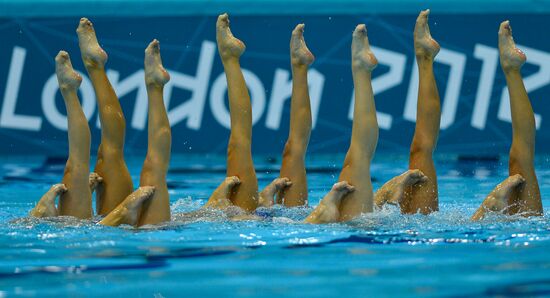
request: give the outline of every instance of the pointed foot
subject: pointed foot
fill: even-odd
[[[418,60],[426,59],[432,61],[438,53],[440,49],[440,45],[433,39],[431,35],[430,30],[428,23],[428,16],[430,12],[429,9],[420,12],[419,16],[417,18],[416,24],[414,30],[414,43],[415,53]]]
[[[148,46],[145,51],[144,70],[145,68],[145,81],[148,86],[163,86],[170,80],[170,76],[163,66],[160,54],[160,44],[158,40],[154,39]]]
[[[95,30],[91,21],[86,18],[81,18],[80,22],[76,31],[78,36],[79,41],[79,45],[81,52],[82,58],[85,65],[87,69],[99,68],[103,68],[108,58],[107,53],[103,50],[99,44],[97,39]]]
[[[219,54],[223,60],[235,58],[238,59],[243,53],[245,49],[245,46],[243,42],[233,36],[230,27],[229,16],[225,13],[218,17],[216,25],[216,36]]]
[[[82,82],[82,77],[73,69],[71,61],[68,53],[64,51],[60,51],[55,59],[56,65],[56,73],[60,89],[62,90],[77,90]]]
[[[524,64],[526,60],[526,56],[521,50],[516,47],[513,37],[512,33],[512,29],[509,21],[505,21],[500,24],[500,26],[498,34],[499,38],[499,44],[500,60],[501,66],[504,71],[517,70],[519,71]]]
[[[365,70],[371,72],[377,67],[378,62],[375,56],[370,47],[368,39],[366,26],[363,24],[359,24],[355,29],[353,33],[352,44],[352,70]]]
[[[307,46],[303,35],[305,24],[298,24],[295,28],[292,33],[290,45],[291,61],[292,65],[299,66],[308,66],[312,64],[314,60],[314,55],[310,51]]]

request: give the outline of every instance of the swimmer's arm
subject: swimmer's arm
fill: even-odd
[[[46,217],[51,217],[58,216],[59,212],[55,204],[55,200],[58,196],[67,191],[66,185],[62,184],[55,184],[44,194],[36,205],[29,213],[30,216],[39,218]]]

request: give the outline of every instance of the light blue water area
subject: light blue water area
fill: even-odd
[[[25,216],[44,191],[61,178],[64,163],[44,165],[41,157],[3,158],[0,185],[0,296],[115,296],[123,294],[127,297],[243,297],[253,296],[272,297],[278,296],[313,297],[326,296],[355,297],[420,295],[441,297],[470,295],[475,296],[550,296],[550,225],[548,212],[542,217],[526,219],[495,216],[476,224],[468,219],[486,195],[507,173],[507,160],[479,162],[458,161],[456,157],[439,156],[438,165],[441,211],[428,216],[403,216],[394,207],[366,215],[349,223],[322,225],[307,225],[300,222],[312,208],[280,209],[270,211],[275,217],[260,221],[230,222],[221,213],[210,220],[185,218],[176,214],[199,208],[224,176],[224,157],[173,157],[169,180],[172,210],[177,221],[162,227],[146,230],[104,227],[68,219],[11,221]],[[315,206],[335,180],[343,156],[316,156],[308,161],[311,206]],[[407,156],[386,156],[378,154],[372,167],[375,188],[406,169]],[[550,208],[550,157],[539,156],[536,163],[545,209]],[[261,187],[277,175],[278,163],[259,157],[256,162]],[[128,165],[137,183],[141,159],[131,158]]]

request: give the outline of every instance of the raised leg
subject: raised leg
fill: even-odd
[[[354,193],[355,188],[345,181],[341,181],[334,184],[330,192],[323,198],[319,204],[305,220],[305,222],[314,224],[318,224],[336,222],[341,218],[341,216],[339,208],[341,204],[343,198],[348,194],[347,200],[350,194]]]
[[[433,65],[434,59],[440,48],[438,44],[431,36],[427,21],[429,13],[429,9],[421,12],[417,19],[414,31],[414,43],[415,51],[419,73],[419,91],[418,95],[416,127],[410,151],[409,169],[420,169],[429,179],[407,188],[406,192],[401,204],[401,209],[403,213],[415,213],[419,212],[425,214],[438,210],[438,193],[436,172],[433,157],[433,153],[438,139],[441,112],[439,95],[433,71]]]
[[[47,217],[54,217],[59,215],[59,212],[55,204],[55,200],[58,196],[67,191],[66,185],[60,184],[55,184],[44,194],[34,208],[29,212],[29,216],[40,218]]]
[[[228,145],[227,170],[227,176],[237,176],[241,182],[232,193],[230,198],[233,204],[245,210],[250,212],[256,209],[258,204],[258,189],[257,180],[252,158],[251,147],[252,123],[252,112],[250,98],[240,66],[239,60],[246,47],[241,41],[234,37],[230,29],[228,15],[224,14],[219,16],[216,25],[218,50],[224,67],[227,81],[230,113],[231,119],[231,132]]]
[[[373,192],[370,171],[370,166],[376,147],[378,139],[378,129],[373,92],[371,81],[371,73],[377,65],[377,60],[370,48],[365,25],[358,25],[353,33],[352,46],[352,72],[355,90],[355,100],[353,124],[351,142],[338,181],[346,181],[355,187],[355,191],[349,194],[342,202],[340,209],[340,221],[350,220],[364,212],[373,212]]]
[[[512,34],[512,29],[509,22],[507,21],[500,24],[500,29],[498,35],[498,45],[500,52],[500,64],[506,78],[506,83],[510,97],[510,109],[512,112],[512,129],[513,133],[512,142],[512,146],[510,149],[509,172],[510,176],[520,174],[525,180],[525,186],[517,190],[512,194],[510,203],[512,205],[510,213],[520,213],[526,216],[535,215],[543,215],[542,204],[540,193],[539,185],[535,171],[534,158],[535,160],[535,118],[531,104],[527,95],[521,74],[521,68],[525,62],[526,58],[524,53],[516,47]]]
[[[485,217],[488,212],[495,212],[502,213],[510,210],[511,204],[510,206],[509,202],[513,193],[519,190],[524,186],[525,180],[519,174],[517,175],[511,176],[495,187],[491,193],[486,197],[482,204],[474,214],[471,219],[474,220],[479,220]]]
[[[82,109],[78,98],[77,91],[82,79],[80,75],[74,71],[69,56],[67,52],[61,51],[56,58],[56,72],[60,90],[63,97],[67,111],[68,128],[69,155],[62,182],[66,186],[67,191],[61,194],[59,202],[59,214],[72,216],[83,219],[92,218],[92,201],[88,178],[89,172],[90,148],[90,132],[87,120]]]
[[[308,67],[314,61],[314,57],[307,47],[303,36],[304,24],[300,24],[293,30],[290,45],[290,50],[293,82],[292,86],[291,105],[290,123],[289,136],[284,149],[280,177],[286,177],[293,181],[292,185],[282,190],[278,193],[279,199],[286,206],[290,207],[307,205],[308,191],[305,164],[305,157],[310,137],[312,126],[312,119],[307,77]]]
[[[268,208],[273,206],[275,202],[275,194],[280,193],[292,186],[292,183],[288,178],[285,177],[281,178],[276,178],[260,192],[259,197],[259,207],[264,207]]]
[[[107,60],[107,54],[99,45],[92,23],[87,18],[81,18],[77,31],[82,58],[94,88],[99,108],[99,113],[101,125],[101,143],[98,149],[96,166],[94,171],[104,179],[103,183],[97,190],[96,212],[101,215],[106,215],[117,206],[133,191],[133,184],[124,159],[125,121],[119,101],[106,75],[104,66]]]
[[[171,150],[171,130],[163,99],[163,90],[164,86],[170,79],[169,75],[164,68],[161,61],[159,43],[157,40],[153,40],[149,45],[145,51],[145,80],[147,88],[148,98],[148,148],[146,157],[143,166],[140,179],[140,186],[155,186],[155,192],[151,199],[144,203],[139,220],[139,225],[150,224],[155,224],[170,220],[170,213],[169,196],[166,181],[166,177],[169,165]]]
[[[98,223],[100,224],[110,226],[117,226],[123,224],[137,226],[138,224],[140,210],[142,206],[147,200],[151,198],[155,192],[155,188],[150,186],[141,187],[132,193],[127,197],[112,211],[103,219]]]
[[[384,184],[380,189],[375,192],[374,197],[374,204],[380,209],[384,204],[399,205],[403,199],[404,193],[406,188],[420,182],[425,182],[428,178],[419,170],[409,170],[404,173],[400,175],[393,178]]]

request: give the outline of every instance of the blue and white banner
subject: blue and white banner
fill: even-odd
[[[253,153],[280,154],[288,135],[291,82],[289,55],[289,40],[291,31],[297,23],[306,23],[305,39],[316,59],[309,73],[310,92],[314,127],[309,149],[311,153],[340,152],[347,150],[351,133],[353,102],[353,87],[350,66],[351,33],[357,23],[365,23],[379,64],[372,77],[380,129],[379,151],[406,153],[413,135],[416,109],[418,75],[413,52],[412,32],[417,15],[322,16],[240,16],[231,18],[233,33],[248,45],[241,62],[252,99],[253,111]],[[550,48],[550,15],[438,15],[434,11],[430,17],[431,31],[442,47],[435,64],[435,72],[442,103],[442,117],[438,151],[477,154],[506,153],[511,141],[511,121],[508,96],[499,62],[497,35],[499,23],[510,18],[516,42],[529,58],[522,74],[536,115],[538,152],[550,153]],[[101,44],[109,55],[107,74],[120,99],[127,122],[126,149],[129,153],[143,153],[147,143],[147,99],[143,76],[143,50],[154,37],[160,40],[163,61],[172,78],[165,91],[165,98],[173,136],[173,153],[225,153],[229,130],[229,115],[226,96],[227,86],[215,44],[215,16],[201,17],[95,18],[91,15]],[[32,18],[0,19],[0,133],[2,154],[63,154],[67,151],[66,114],[54,72],[54,56],[62,49],[70,52],[74,67],[82,73],[84,78],[80,91],[83,108],[92,129],[92,153],[96,152],[100,138],[97,106],[93,89],[82,64],[75,31],[80,16],[72,18]]]

